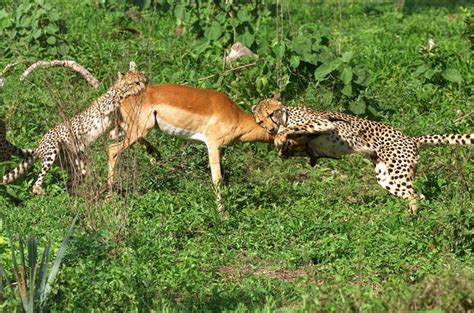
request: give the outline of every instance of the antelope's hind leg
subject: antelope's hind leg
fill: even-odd
[[[153,146],[150,142],[143,138],[139,138],[138,141],[146,151],[153,159],[151,162],[154,164],[155,164],[161,159],[161,155],[160,153],[155,146]]]

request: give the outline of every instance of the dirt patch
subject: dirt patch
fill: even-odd
[[[310,282],[319,284],[320,286],[323,282],[318,282],[312,277],[315,270],[314,265],[307,265],[292,269],[284,269],[285,265],[280,261],[258,259],[247,257],[243,255],[239,255],[235,260],[239,263],[224,266],[218,270],[219,272],[229,279],[239,279],[248,276],[257,276],[277,279],[285,281],[293,281],[299,279],[304,279]]]

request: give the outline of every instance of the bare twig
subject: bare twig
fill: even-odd
[[[341,54],[342,48],[342,8],[341,1],[339,0],[337,1],[339,12],[339,28],[338,45],[338,54]]]
[[[51,61],[39,61],[33,64],[21,75],[20,80],[24,80],[32,71],[39,67],[47,67],[60,66],[64,67],[69,68],[81,74],[85,78],[87,82],[95,88],[99,87],[100,83],[89,71],[79,64],[74,61],[68,60],[55,60]]]
[[[0,74],[0,77],[2,77],[12,68],[22,62],[15,62],[17,63],[13,63],[7,64]]]
[[[199,78],[198,77],[198,81],[206,80],[216,76],[225,74],[230,72],[237,71],[244,68],[250,67],[256,64],[258,62],[255,62],[248,64],[225,70],[211,75]],[[181,84],[185,85],[187,85],[190,83],[188,82],[186,82]]]
[[[474,110],[461,116],[454,120],[455,123],[467,118],[468,117],[474,113]]]

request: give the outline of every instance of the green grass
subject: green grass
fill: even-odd
[[[474,310],[474,216],[472,147],[438,147],[423,149],[415,183],[416,191],[425,195],[419,214],[413,217],[408,214],[406,201],[391,196],[376,183],[371,162],[360,156],[350,156],[340,160],[323,160],[313,169],[302,159],[280,160],[270,144],[238,144],[224,148],[222,164],[225,178],[223,189],[225,214],[217,214],[205,145],[153,133],[148,138],[159,147],[162,157],[160,166],[150,164],[148,156],[137,146],[125,153],[120,160],[119,178],[127,192],[107,200],[97,192],[105,186],[107,138],[100,139],[88,152],[90,175],[80,197],[69,196],[64,190],[65,177],[57,167],[45,179],[46,196],[32,197],[31,188],[38,172],[38,166],[21,180],[0,189],[1,240],[10,228],[13,234],[33,234],[42,242],[52,241],[55,253],[66,229],[77,211],[81,214],[47,305],[50,311],[243,311],[323,312],[440,311],[457,312]],[[286,102],[293,105],[304,104],[326,110],[343,111],[353,102],[364,101],[376,108],[374,118],[405,130],[410,135],[452,132],[473,133],[473,59],[463,20],[471,10],[463,0],[446,6],[446,2],[408,1],[400,14],[389,1],[342,1],[342,51],[354,51],[353,64],[366,67],[371,73],[370,85],[356,98],[338,98],[329,85],[312,82],[298,93],[281,93]],[[65,69],[40,69],[23,82],[17,81],[27,64],[17,66],[4,77],[5,86],[0,88],[0,117],[5,119],[9,128],[8,137],[18,146],[33,147],[47,130],[63,119],[58,110],[70,116],[90,104],[113,80],[117,71],[125,71],[133,59],[153,83],[186,83],[193,86],[213,88],[225,92],[247,111],[264,95],[247,88],[245,71],[199,81],[197,79],[221,71],[222,50],[214,49],[197,56],[195,47],[199,42],[190,30],[181,37],[174,37],[175,19],[170,12],[148,10],[143,12],[141,21],[127,19],[122,5],[96,8],[95,2],[53,1],[69,29],[64,36],[71,50],[63,58],[72,58],[88,68],[103,84],[95,91],[81,78]],[[339,14],[336,0],[294,5],[284,3],[285,28],[291,31],[308,24],[328,27],[333,44],[339,36]],[[456,68],[463,77],[461,84],[425,80],[414,76],[417,67],[431,61],[434,68]],[[31,62],[51,57],[31,47],[28,51],[16,51],[1,60],[0,68],[19,59]],[[436,40],[438,61],[429,60],[418,51],[420,45],[426,45],[428,33]],[[262,18],[257,38],[275,38],[275,19]],[[4,311],[19,310],[18,302],[8,298],[1,304]],[[18,159],[0,164],[2,174],[16,165]],[[0,261],[9,260],[3,243],[0,247]],[[125,27],[140,31],[139,36],[121,32]],[[267,65],[263,59],[256,67],[264,72]],[[5,8],[14,11],[13,1],[7,1]],[[7,39],[0,47],[15,44]]]

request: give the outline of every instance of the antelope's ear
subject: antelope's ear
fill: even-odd
[[[251,109],[254,114],[255,112],[255,110],[257,106],[255,105],[253,105]]]
[[[276,116],[279,121],[282,125],[285,125],[287,121],[288,117],[288,115],[285,108],[279,108],[279,109],[275,111]]]

